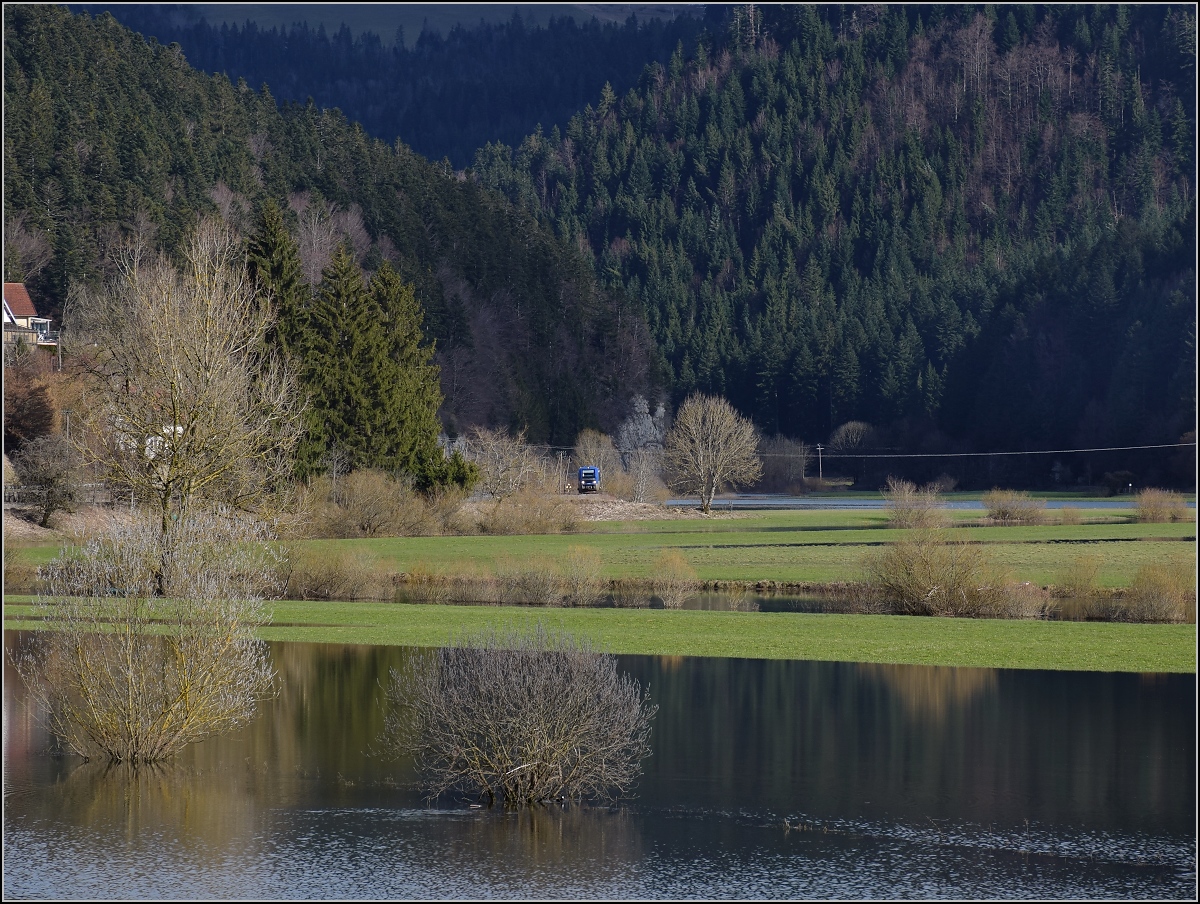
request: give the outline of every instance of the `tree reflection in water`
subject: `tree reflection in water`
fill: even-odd
[[[860,664],[858,670],[863,677],[877,681],[889,689],[905,708],[914,715],[938,721],[979,697],[985,697],[996,692],[998,684],[998,673],[994,669],[933,666],[921,668],[888,664]]]

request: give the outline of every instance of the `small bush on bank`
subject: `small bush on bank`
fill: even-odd
[[[578,528],[578,516],[575,506],[561,495],[547,494],[532,490],[526,490],[511,496],[482,504],[474,526],[480,533],[494,535],[571,533]]]
[[[407,480],[395,478],[379,470],[367,469],[336,477],[324,475],[313,480],[307,487],[300,504],[306,513],[308,525],[307,535],[315,538],[340,539],[392,536],[434,536],[451,532],[455,516],[465,496],[461,489],[442,489],[426,495],[416,491]]]
[[[1044,502],[1034,499],[1024,492],[994,489],[982,496],[982,503],[989,519],[1000,524],[1036,524],[1042,521],[1044,513]]]
[[[1177,522],[1189,519],[1189,511],[1181,494],[1165,490],[1148,488],[1138,492],[1136,499],[1136,520],[1140,523],[1154,523]]]
[[[684,602],[697,592],[697,578],[695,569],[690,565],[681,553],[676,550],[666,550],[656,560],[653,584],[654,595],[658,597],[665,608],[674,609],[682,608]]]
[[[1078,525],[1082,523],[1082,515],[1080,510],[1075,507],[1065,507],[1060,510],[1059,517],[1061,525]]]
[[[926,531],[886,547],[868,560],[866,569],[871,595],[897,614],[940,616],[1003,617],[1015,609],[1006,592],[1004,576],[988,558],[983,548],[977,544],[950,541],[935,531]]]
[[[499,585],[500,602],[505,604],[547,606],[560,605],[563,600],[561,572],[556,561],[546,558],[505,560],[497,564],[496,575]]]
[[[390,599],[390,577],[378,569],[367,556],[360,552],[344,548],[331,550],[327,547],[319,551],[299,544],[294,544],[287,548],[281,568],[283,594],[286,598],[302,600]]]
[[[1100,556],[1093,554],[1075,556],[1068,565],[1061,571],[1055,584],[1057,589],[1063,596],[1086,600],[1094,599],[1098,593],[1098,576],[1102,562]]]
[[[887,483],[887,489],[883,492],[891,526],[899,528],[930,529],[942,526],[947,520],[946,511],[942,508],[940,493],[936,486],[930,485],[920,489],[913,482],[889,476]]]
[[[1125,594],[1124,606],[1128,620],[1138,622],[1194,622],[1196,618],[1196,578],[1194,561],[1181,556],[1162,564],[1144,565],[1138,571],[1132,584]]]
[[[417,563],[409,568],[402,576],[397,586],[397,600],[401,602],[432,604],[445,604],[453,601],[452,583],[442,574],[430,568],[425,563]]]
[[[571,546],[563,563],[561,580],[563,601],[566,606],[586,607],[598,605],[607,595],[607,582],[601,577],[601,561],[599,553],[589,547]]]

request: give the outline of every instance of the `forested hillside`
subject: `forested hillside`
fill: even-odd
[[[875,443],[905,450],[1018,449],[1176,442],[1195,420],[1195,16],[1190,6],[911,6],[743,6],[726,32],[647,70],[637,87],[622,95],[607,88],[558,135],[530,134],[515,150],[494,142],[479,151],[472,173],[591,253],[598,276],[639,300],[652,328],[659,368],[677,400],[695,389],[726,395],[764,431],[823,441],[841,423],[860,419],[876,426]]]
[[[174,253],[199,213],[218,212],[248,235],[255,230],[261,203],[270,198],[285,212],[310,292],[316,289],[340,242],[348,243],[355,261],[370,275],[388,260],[423,308],[424,335],[436,340],[444,397],[442,418],[451,433],[473,424],[528,427],[529,439],[570,444],[583,426],[614,426],[633,392],[645,391],[649,342],[643,320],[622,308],[623,293],[599,289],[585,256],[561,243],[528,212],[420,157],[403,144],[382,144],[337,112],[310,105],[278,104],[270,94],[194,71],[179,48],[147,43],[106,14],[96,19],[47,4],[5,8],[5,279],[28,281],[40,303],[57,317],[75,284],[97,284],[121,243],[138,234]]]
[[[665,62],[681,41],[690,50],[704,26],[701,19],[684,13],[670,21],[632,17],[622,25],[564,18],[552,19],[545,29],[528,24],[518,14],[505,23],[482,23],[453,28],[444,36],[434,31],[406,35],[404,41],[384,42],[392,35],[354,34],[345,26],[333,32],[301,22],[285,29],[260,27],[254,23],[210,24],[196,8],[178,5],[113,4],[110,13],[124,25],[165,45],[179,42],[194,68],[245,80],[252,88],[267,84],[276,98],[337,108],[369,134],[389,142],[398,138],[431,161],[447,157],[457,170],[469,165],[477,148],[492,140],[515,145],[540,123],[546,131],[566,121],[597,96],[606,81],[622,91],[635,85],[645,66],[652,61]]]
[[[857,451],[962,452],[1174,443],[1195,426],[1195,15],[1190,6],[915,6],[722,6],[720,27],[647,67],[630,90],[613,90],[634,63],[631,51],[564,129],[538,129],[510,148],[502,134],[525,115],[548,64],[562,75],[545,93],[560,105],[606,70],[579,42],[660,48],[667,29],[488,27],[427,40],[401,59],[413,78],[366,88],[355,76],[378,42],[299,30],[322,104],[277,103],[271,92],[193,70],[188,48],[143,41],[109,17],[93,19],[48,6],[5,8],[5,278],[29,278],[41,297],[60,307],[74,281],[97,281],[118,242],[139,231],[173,248],[197,212],[218,210],[249,232],[264,199],[277,200],[300,250],[305,281],[315,289],[340,240],[369,274],[388,259],[423,307],[425,334],[437,340],[446,424],[452,432],[476,423],[529,427],[529,438],[570,444],[581,425],[616,426],[633,391],[662,392],[677,403],[694,389],[725,396],[764,432],[824,443],[841,424],[868,422]],[[460,149],[490,131],[466,178],[399,143],[387,145],[326,103],[347,109],[360,101],[415,112]],[[229,28],[203,35],[224,61],[269,57],[282,35]],[[496,71],[527,86],[501,103],[481,88]],[[489,96],[503,122],[473,108]]]

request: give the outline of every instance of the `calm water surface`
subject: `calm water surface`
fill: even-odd
[[[1194,676],[1066,673],[663,657],[620,657],[621,667],[646,684],[661,708],[638,797],[620,807],[559,809],[514,815],[447,800],[430,807],[415,789],[411,764],[370,755],[382,722],[382,685],[411,652],[401,648],[276,643],[272,648],[284,690],[257,722],[237,734],[197,744],[167,768],[130,773],[54,756],[6,660],[4,694],[4,893],[6,898],[859,898],[1196,898],[1196,701]],[[21,637],[6,630],[6,648]]]

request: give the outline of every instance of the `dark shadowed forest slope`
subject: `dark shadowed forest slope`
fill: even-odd
[[[677,399],[696,389],[724,394],[764,430],[819,441],[851,419],[876,425],[875,443],[909,451],[1029,449],[1176,442],[1195,422],[1195,16],[1191,6],[912,6],[737,7],[726,30],[703,43],[697,54],[650,66],[636,88],[622,95],[606,90],[558,135],[531,134],[516,148],[490,144],[477,154],[473,178],[500,191],[591,253],[599,278],[639,300],[651,326],[660,371]]]
[[[571,443],[581,427],[614,425],[634,392],[645,391],[649,343],[643,320],[621,308],[623,293],[600,289],[584,255],[564,245],[529,213],[443,167],[431,164],[402,144],[382,144],[340,114],[311,105],[277,104],[272,95],[192,70],[181,50],[145,41],[107,16],[72,15],[60,6],[5,7],[5,279],[26,280],[52,312],[61,311],[74,284],[101,280],[116,248],[132,234],[142,234],[173,252],[199,213],[218,212],[249,233],[262,200],[272,198],[286,211],[309,284],[315,287],[339,242],[349,242],[356,259],[369,273],[388,259],[404,281],[413,284],[424,313],[425,334],[436,340],[445,401],[441,415],[451,433],[472,424],[527,426],[531,440]]]
[[[257,87],[265,83],[279,100],[312,101],[319,107],[336,107],[372,135],[389,142],[398,138],[431,161],[447,157],[457,170],[469,165],[477,148],[492,140],[515,144],[540,124],[547,130],[563,124],[598,95],[606,81],[622,92],[634,85],[648,62],[665,62],[681,41],[690,50],[704,25],[700,18],[685,14],[661,20],[661,6],[617,23],[603,23],[583,11],[568,19],[565,6],[542,27],[536,26],[537,8],[509,14],[505,21],[480,21],[485,7],[460,7],[465,23],[445,30],[414,31],[399,43],[379,30],[356,34],[347,26],[328,28],[314,21],[269,27],[246,20],[224,23],[206,20],[204,6],[112,4],[109,11],[122,24],[162,44],[179,43],[193,67]],[[295,18],[305,16],[305,5],[290,6]],[[104,5],[88,5],[94,16]]]

